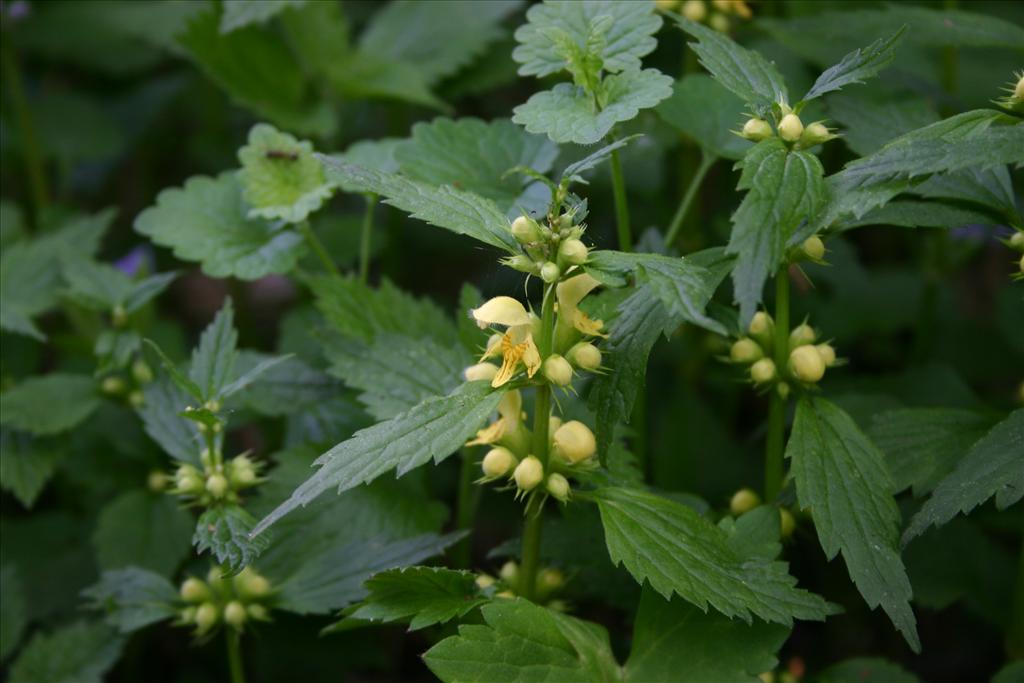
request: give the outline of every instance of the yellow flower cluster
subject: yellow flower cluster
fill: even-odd
[[[233,577],[224,578],[221,568],[213,567],[208,573],[205,581],[195,577],[189,577],[181,585],[179,594],[185,605],[179,612],[178,625],[195,625],[197,636],[205,635],[222,622],[237,631],[242,631],[248,621],[269,621],[269,612],[266,604],[273,594],[270,582],[249,566]]]
[[[788,394],[790,381],[805,386],[814,385],[822,379],[827,368],[835,366],[838,362],[834,348],[829,343],[817,343],[817,332],[805,322],[790,330],[785,351],[787,362],[781,370],[773,359],[775,340],[775,325],[772,317],[763,311],[755,314],[748,328],[748,335],[735,341],[730,349],[729,359],[732,363],[749,366],[750,379],[757,386],[765,388],[775,387],[782,395]]]

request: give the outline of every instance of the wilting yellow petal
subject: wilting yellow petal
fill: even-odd
[[[500,296],[490,299],[478,308],[472,309],[470,313],[481,329],[493,324],[508,326],[513,326],[529,324],[530,317],[524,306],[516,299],[506,296]]]
[[[486,445],[496,443],[503,435],[505,431],[505,423],[503,418],[499,418],[497,421],[478,431],[475,438],[467,442],[465,446]]]
[[[572,321],[575,328],[586,336],[596,336],[607,337],[607,334],[602,333],[603,325],[603,321],[592,319],[581,311],[576,310]]]
[[[505,393],[501,399],[498,406],[498,413],[505,421],[509,425],[517,423],[521,421],[522,405],[522,400],[521,393],[517,390],[513,390]]]

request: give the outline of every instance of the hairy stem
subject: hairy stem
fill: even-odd
[[[766,503],[775,500],[782,488],[783,476],[783,462],[785,439],[785,416],[787,399],[783,398],[778,391],[772,389],[770,401],[768,431],[765,456],[765,481],[764,494]],[[789,299],[790,289],[788,265],[784,265],[776,274],[776,283],[774,355],[777,372],[781,373],[787,361],[789,326]]]
[[[331,258],[325,247],[313,231],[308,221],[299,222],[299,228],[307,242],[313,250],[327,271],[331,274],[340,278],[341,274],[339,270]]]
[[[632,250],[632,241],[625,184],[620,158],[617,150],[611,153],[610,160],[615,208],[616,212],[618,241],[620,250],[628,252]]]
[[[2,62],[2,72],[21,137],[20,145],[28,179],[35,219],[38,224],[41,212],[49,203],[49,196],[42,154],[24,90],[20,71],[15,53],[10,44],[11,40],[5,40],[0,51],[0,62]]]
[[[365,284],[368,280],[371,240],[373,225],[374,211],[377,200],[376,194],[370,193],[366,196],[366,206],[361,231],[359,271],[360,281]]]
[[[456,523],[457,528],[461,530],[471,530],[479,499],[479,490],[473,486],[473,479],[475,467],[470,451],[462,448],[461,454],[461,468],[457,500]],[[455,567],[465,569],[471,567],[471,540],[468,535],[452,548],[451,553],[452,562]]]
[[[227,652],[231,683],[245,683],[245,676],[242,664],[240,643],[241,639],[241,634],[237,631],[231,628],[226,628],[225,634],[227,645]]]
[[[718,158],[713,155],[702,153],[699,164],[693,175],[667,230],[665,240],[666,247],[674,244],[680,233],[682,226],[697,192],[710,168]]]

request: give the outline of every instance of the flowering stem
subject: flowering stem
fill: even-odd
[[[620,250],[628,252],[632,250],[632,243],[626,191],[621,163],[617,150],[611,153],[610,158],[614,199],[617,222],[618,241]]]
[[[231,683],[245,683],[245,677],[242,665],[240,646],[240,633],[232,628],[226,628],[225,631],[229,669],[230,671]]]
[[[365,196],[367,201],[362,226],[360,251],[359,274],[361,282],[366,283],[368,279],[371,239],[373,227],[373,219],[374,211],[377,200],[377,194],[370,193]]]
[[[782,488],[786,400],[773,388],[770,400],[768,432],[766,446],[764,495],[766,503],[775,500]],[[774,360],[778,372],[781,372],[787,360],[789,325],[789,280],[788,265],[784,265],[776,274],[776,282]]]
[[[479,489],[473,486],[473,478],[475,467],[470,451],[462,448],[461,454],[461,468],[457,500],[456,525],[459,530],[471,529],[477,506]],[[451,552],[453,565],[459,568],[469,568],[471,564],[471,546],[470,537],[466,536],[454,546]]]
[[[314,252],[329,273],[340,278],[341,274],[323,244],[315,234],[311,228],[308,221],[304,221],[298,224],[300,230]]]
[[[21,148],[26,168],[36,222],[38,223],[41,211],[49,202],[49,198],[42,155],[32,118],[25,94],[16,56],[9,39],[2,43],[2,73],[16,118],[21,136]]]
[[[665,241],[666,246],[671,246],[677,238],[697,191],[708,171],[718,158],[712,154],[702,153],[699,164],[672,219],[666,234]]]

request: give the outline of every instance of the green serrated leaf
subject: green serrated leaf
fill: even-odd
[[[11,667],[8,680],[13,683],[100,683],[105,674],[119,658],[126,641],[109,627],[99,622],[80,621],[54,631],[37,633],[28,644]]]
[[[398,61],[361,50],[350,53],[348,57],[332,64],[326,74],[331,85],[342,95],[352,99],[385,99],[402,101],[443,111],[450,111],[449,107],[433,93],[425,76],[412,64]]]
[[[159,194],[155,205],[142,212],[135,221],[135,230],[148,237],[155,243],[172,249],[178,259],[200,263],[204,272],[212,277],[237,277],[244,280],[254,280],[273,273],[286,273],[292,270],[305,251],[302,235],[288,228],[277,228],[264,221],[247,218],[248,207],[242,198],[241,187],[236,172],[225,172],[214,178],[196,175],[188,180],[183,187],[166,189]]]
[[[399,476],[431,460],[439,463],[463,445],[496,408],[504,392],[492,390],[484,381],[465,384],[447,396],[436,396],[426,400],[407,412],[355,433],[352,438],[339,444],[322,455],[316,463],[321,468],[294,491],[290,497],[262,520],[253,533],[258,534],[282,517],[298,507],[309,503],[325,491],[335,487],[339,493],[363,483],[367,483],[394,468]]]
[[[723,517],[718,526],[729,532],[729,543],[737,553],[766,560],[775,560],[782,551],[780,540],[781,532],[781,517],[778,509],[771,505],[762,505],[743,514],[737,518]]]
[[[38,435],[49,435],[66,431],[81,423],[98,408],[100,401],[95,380],[89,376],[58,373],[30,378],[0,395],[0,423],[9,428],[22,430]]]
[[[485,243],[511,253],[518,253],[519,247],[512,236],[506,216],[493,201],[470,192],[448,185],[436,186],[400,176],[348,164],[319,154],[320,161],[325,165],[328,178],[342,186],[350,186],[361,192],[371,192],[384,198],[385,202],[427,223],[472,237]]]
[[[339,382],[295,357],[274,358],[253,351],[241,351],[234,368],[244,376],[248,374],[250,368],[265,366],[254,382],[239,390],[237,396],[245,406],[263,415],[272,416],[290,415],[301,412],[338,395],[341,390]]]
[[[543,77],[568,68],[565,56],[554,36],[563,36],[580,48],[585,48],[593,22],[601,17],[610,19],[599,56],[604,70],[612,73],[640,69],[642,57],[655,50],[657,42],[653,35],[662,25],[662,18],[653,12],[653,4],[644,2],[627,2],[611,0],[584,0],[579,2],[563,2],[549,1],[532,6],[526,14],[527,23],[516,30],[515,39],[519,44],[513,52],[513,59],[520,64],[519,75]]]
[[[915,515],[903,536],[904,545],[932,526],[940,526],[959,514],[966,514],[995,495],[998,509],[1004,509],[1020,500],[1024,493],[1024,460],[1020,455],[1024,450],[1024,409],[1018,409],[996,425],[974,444],[952,472],[938,483],[924,507]]]
[[[580,160],[568,165],[562,172],[561,182],[564,183],[568,180],[578,178],[579,174],[592,169],[603,163],[611,157],[612,153],[617,151],[625,147],[631,142],[644,136],[640,134],[634,134],[617,140],[609,144],[602,147]]]
[[[842,140],[856,153],[861,156],[870,155],[895,138],[938,121],[940,117],[927,101],[905,95],[882,95],[862,90],[858,92],[840,92],[830,94],[826,100],[829,115],[842,126]]]
[[[607,632],[603,627],[562,614],[522,599],[492,601],[480,608],[486,625],[459,625],[458,635],[446,638],[426,652],[423,657],[427,665],[436,676],[447,683],[490,683],[494,681],[514,681],[539,680],[579,683],[611,682],[621,680],[621,670],[612,653]]]
[[[795,587],[795,579],[789,575],[786,563],[747,556],[737,552],[729,543],[728,534],[690,508],[644,491],[610,487],[599,489],[591,495],[599,507],[609,553],[614,563],[622,563],[639,583],[647,581],[658,593],[669,599],[675,593],[705,611],[709,605],[730,618],[739,618],[749,623],[753,615],[772,622],[790,625],[794,619],[821,620],[836,610],[819,596]]]
[[[256,558],[271,543],[268,535],[259,536],[250,535],[257,520],[243,508],[236,505],[223,504],[207,509],[198,519],[192,541],[199,555],[209,550],[219,563],[226,565],[231,571],[237,571],[252,563]]]
[[[346,618],[381,622],[410,621],[410,630],[416,630],[462,617],[488,600],[476,584],[476,575],[471,572],[434,567],[407,567],[379,573],[368,580],[365,585],[369,593],[363,604]]]
[[[228,298],[209,325],[204,330],[192,355],[189,375],[189,379],[197,386],[204,401],[219,399],[233,376],[233,368],[237,353],[237,344],[238,334],[234,327],[234,318],[232,300]]]
[[[849,415],[825,399],[805,397],[798,402],[793,429],[785,454],[791,461],[800,507],[811,510],[819,540],[828,559],[832,559],[841,551],[851,577],[870,608],[881,606],[915,652],[920,650],[915,617],[910,607],[912,589],[897,544],[900,515],[893,496],[894,486],[881,452],[860,430]]]
[[[63,274],[69,287],[64,294],[81,305],[97,311],[106,312],[123,303],[132,291],[132,281],[125,273],[109,265],[82,258],[69,258],[63,265]]]
[[[142,420],[146,433],[171,457],[182,462],[200,465],[199,454],[202,449],[202,440],[194,422],[182,419],[178,416],[190,403],[189,395],[167,380],[159,380],[146,386],[144,390],[145,401],[137,411]]]
[[[789,102],[785,82],[775,66],[758,53],[740,46],[724,34],[680,16],[673,16],[679,27],[700,42],[689,44],[699,57],[701,63],[717,81],[758,111],[766,111],[772,104]]]
[[[656,106],[656,112],[663,120],[683,133],[708,154],[727,159],[740,160],[753,144],[733,132],[741,129],[746,116],[744,102],[715,80],[704,74],[690,74],[675,82],[673,89],[673,95]]]
[[[12,653],[19,643],[28,622],[23,586],[15,566],[5,564],[0,570],[0,592],[3,596],[0,606],[0,662],[4,661]]]
[[[754,146],[736,166],[743,170],[737,189],[748,191],[732,218],[733,227],[726,253],[736,255],[737,261],[732,272],[736,299],[741,307],[741,324],[745,327],[761,300],[765,280],[773,274],[785,256],[787,244],[801,222],[816,216],[826,203],[827,192],[823,177],[824,171],[816,156],[806,151],[790,152],[779,138],[770,138]]]
[[[2,429],[0,433],[0,487],[14,495],[25,508],[31,509],[38,496],[55,471],[58,460],[62,457],[62,452],[51,443],[40,441],[25,433]]]
[[[169,496],[138,490],[124,493],[105,505],[99,514],[92,540],[99,568],[109,570],[132,566],[153,571],[162,576],[170,576],[188,554],[194,524],[192,518]]]
[[[971,168],[949,173],[936,174],[911,189],[911,193],[925,197],[967,201],[982,205],[1010,217],[1011,222],[1019,217],[1014,193],[1009,171],[1004,165],[991,168]]]
[[[310,214],[318,210],[333,192],[333,186],[326,180],[322,166],[314,156],[312,144],[280,131],[268,124],[261,123],[254,126],[249,132],[247,144],[239,150],[238,157],[242,166],[239,177],[244,199],[252,206],[247,217],[298,223],[307,219]]]
[[[844,221],[833,229],[838,232],[863,226],[878,225],[915,228],[924,227],[953,229],[968,225],[994,225],[1000,220],[989,213],[941,202],[905,199],[892,201],[868,212],[859,218]]]
[[[103,612],[106,623],[115,628],[123,634],[127,634],[152,624],[178,615],[177,604],[179,600],[178,591],[164,576],[138,567],[127,568],[103,572],[98,582],[82,592],[83,596],[91,601],[89,607]]]
[[[487,122],[472,118],[454,119],[439,118],[429,123],[418,123],[413,127],[411,138],[398,144],[393,153],[405,176],[432,185],[450,185],[494,200],[499,208],[507,212],[515,207],[524,190],[523,176],[507,174],[514,167],[529,167],[542,174],[549,172],[558,153],[557,147],[544,137],[531,135],[505,118]]]
[[[156,274],[134,283],[123,303],[126,312],[132,313],[140,309],[150,301],[161,294],[173,281],[179,274],[174,271]]]
[[[875,75],[895,60],[895,48],[908,28],[904,26],[887,39],[878,39],[867,47],[858,49],[844,56],[840,62],[830,67],[821,74],[802,100],[809,101],[829,92],[835,91],[852,84],[863,83],[864,79]]]
[[[222,5],[223,12],[220,21],[220,33],[225,34],[252,24],[263,24],[286,9],[293,8],[300,8],[306,4],[306,0],[223,0]]]
[[[603,107],[598,107],[591,94],[578,86],[567,83],[556,84],[553,89],[534,94],[528,101],[514,109],[513,122],[524,126],[530,133],[545,134],[556,143],[571,142],[584,145],[594,144],[602,140],[616,123],[628,121],[636,117],[641,109],[651,108],[671,95],[672,79],[655,69],[627,71],[605,77],[602,84],[605,98]]]
[[[832,665],[820,673],[816,680],[822,683],[918,683],[919,679],[899,666],[883,659],[875,658],[854,658]]]

